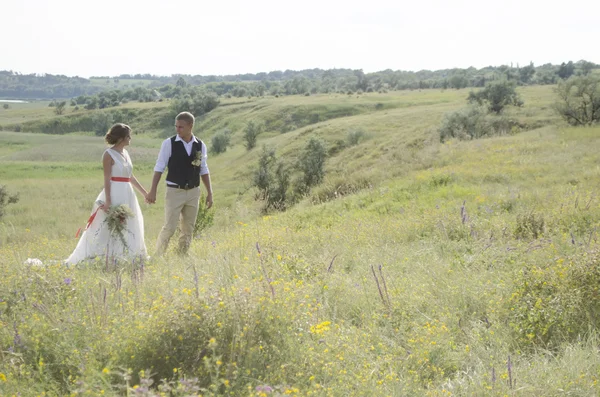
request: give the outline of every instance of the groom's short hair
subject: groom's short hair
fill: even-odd
[[[194,124],[195,120],[194,116],[189,112],[182,112],[177,115],[175,120],[178,121],[184,121],[192,125]]]

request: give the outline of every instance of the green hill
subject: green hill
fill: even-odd
[[[600,127],[565,127],[552,110],[552,87],[520,87],[525,106],[506,111],[520,126],[502,137],[440,143],[438,129],[446,113],[464,107],[468,90],[422,90],[360,95],[322,95],[224,100],[218,108],[198,119],[195,131],[210,147],[213,136],[227,129],[232,143],[225,153],[208,155],[215,192],[215,222],[195,239],[189,259],[171,255],[145,263],[66,268],[52,261],[65,258],[75,246],[74,232],[87,220],[93,199],[102,187],[100,157],[104,148],[101,138],[84,133],[52,134],[0,131],[0,182],[21,198],[0,221],[0,323],[0,384],[9,396],[23,390],[50,395],[78,393],[121,395],[128,389],[143,396],[150,380],[170,382],[181,394],[226,395],[516,395],[597,395],[600,360],[598,352],[598,258]],[[325,181],[287,211],[264,214],[251,186],[262,144],[272,147],[286,164],[294,165],[310,137],[322,138],[328,149]],[[168,111],[168,102],[145,108],[130,105],[134,136],[130,150],[138,179],[148,186],[160,141],[172,131],[155,123]],[[156,206],[142,204],[150,252],[162,221],[162,186]],[[251,152],[243,147],[243,130],[250,121],[265,126]],[[363,134],[357,145],[349,144],[349,135],[358,130]],[[25,265],[27,258],[40,258],[46,266]]]

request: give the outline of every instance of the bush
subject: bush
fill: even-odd
[[[480,107],[471,107],[447,114],[446,114],[439,131],[440,133],[440,141],[444,143],[447,139],[456,138],[463,140],[468,139],[478,138],[485,135],[485,111]]]
[[[515,81],[502,80],[489,83],[488,83],[484,89],[477,92],[471,91],[468,97],[468,102],[480,105],[485,105],[489,111],[497,114],[501,113],[505,106],[512,105],[521,107],[523,103],[516,91],[516,83]]]
[[[7,188],[3,185],[0,185],[0,220],[5,214],[6,208],[9,204],[13,204],[18,202],[19,198],[18,194],[13,195],[9,195]]]
[[[359,129],[355,130],[352,130],[348,132],[347,136],[347,140],[348,146],[353,146],[357,145],[364,136],[365,135],[363,130]]]
[[[224,153],[227,149],[230,143],[230,134],[229,130],[225,129],[218,132],[212,137],[211,142],[211,152],[217,154]]]
[[[185,111],[190,112],[196,117],[202,116],[216,108],[220,102],[217,96],[212,92],[196,92],[193,97],[189,96],[183,98],[175,99],[171,104],[169,115],[164,122],[170,124],[177,114]]]
[[[514,232],[515,238],[522,239],[528,239],[532,238],[535,239],[539,238],[543,234],[545,227],[545,223],[543,215],[537,215],[533,213],[531,213],[524,215],[518,215],[515,230]]]
[[[251,150],[256,146],[257,138],[261,131],[261,126],[256,124],[251,120],[247,125],[244,131],[245,146],[247,150]]]
[[[113,115],[108,112],[97,112],[92,115],[92,120],[93,130],[96,136],[104,136],[108,131],[114,123]]]
[[[324,143],[320,140],[312,137],[307,144],[301,157],[298,162],[298,168],[302,173],[303,176],[302,181],[305,187],[308,189],[321,183],[324,177],[324,166],[326,155],[326,148]]]
[[[62,101],[56,103],[54,111],[56,115],[62,115],[66,106],[66,101]]]
[[[555,92],[559,98],[554,107],[557,113],[567,122],[572,125],[588,125],[600,121],[600,79],[593,76],[574,76],[567,80],[559,82],[558,86]]]
[[[286,208],[287,193],[290,183],[290,173],[283,163],[276,158],[274,150],[264,146],[258,162],[258,168],[254,175],[254,185],[260,190],[256,198],[265,201],[264,212],[270,209],[283,210]]]
[[[480,107],[469,107],[458,111],[446,114],[439,131],[440,135],[440,141],[444,142],[452,138],[463,140],[477,139],[488,136],[494,136],[510,134],[519,131],[520,127],[518,122],[505,116],[488,115],[484,109]]]
[[[371,182],[369,178],[361,176],[350,179],[348,178],[338,178],[335,180],[327,182],[315,189],[311,194],[311,201],[315,204],[319,204],[352,194],[356,193],[364,189],[371,187]]]
[[[513,291],[508,301],[509,324],[522,348],[540,346],[546,348],[555,348],[563,343],[577,341],[581,336],[598,330],[600,323],[600,301],[598,297],[598,285],[600,285],[600,253],[596,251],[582,253],[573,258],[558,258],[550,263],[540,266],[530,265],[521,270],[516,279]]]

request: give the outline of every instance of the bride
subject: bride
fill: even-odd
[[[144,225],[143,218],[133,186],[145,197],[148,193],[132,173],[133,167],[130,157],[125,147],[129,145],[131,140],[131,129],[127,124],[117,123],[111,127],[105,137],[106,142],[112,146],[105,150],[102,159],[104,174],[104,188],[97,198],[86,227],[75,249],[65,262],[69,264],[75,264],[83,260],[98,257],[123,258],[121,259],[147,258],[147,252],[144,240]],[[122,238],[111,234],[105,221],[111,206],[118,206],[123,204],[128,206],[133,215],[126,218]]]

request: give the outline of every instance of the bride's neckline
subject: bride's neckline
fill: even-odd
[[[112,147],[110,149],[119,154],[123,159],[125,163],[127,162],[127,158],[125,154],[125,149],[123,148],[121,152],[117,150]]]

